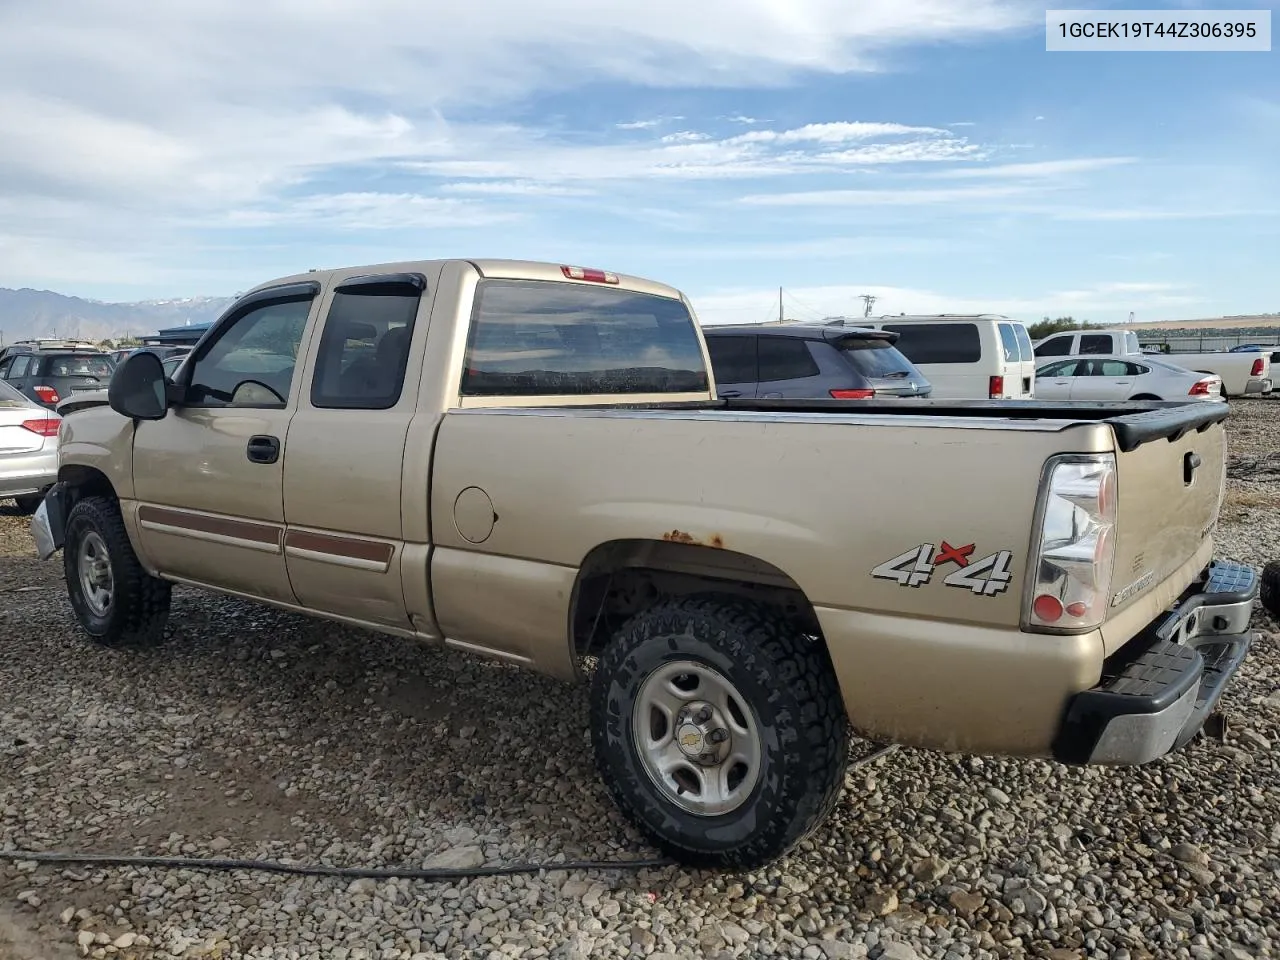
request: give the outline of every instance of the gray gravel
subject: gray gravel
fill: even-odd
[[[792,857],[756,874],[726,875],[676,870],[558,874],[437,884],[287,878],[281,876],[0,864],[0,960],[76,957],[574,958],[641,957],[965,958],[982,956],[1233,959],[1280,953],[1280,654],[1268,636],[1226,698],[1227,733],[1149,766],[1118,771],[903,751],[854,772],[832,822]],[[58,568],[31,560],[26,520],[0,510],[0,847],[304,860],[366,866],[654,855],[617,815],[593,772],[582,692],[505,666],[334,627],[230,600],[178,589],[169,643],[153,651],[94,649],[76,637]],[[1258,564],[1280,553],[1280,482],[1232,481],[1220,536],[1223,555]],[[1280,401],[1233,401],[1231,447],[1280,450]]]

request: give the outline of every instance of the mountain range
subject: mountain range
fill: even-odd
[[[95,341],[150,334],[162,328],[201,323],[215,319],[233,301],[233,297],[197,297],[178,299],[117,303],[79,298],[45,290],[0,288],[0,344],[38,337],[72,337]]]

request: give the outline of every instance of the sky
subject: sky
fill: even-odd
[[[862,312],[861,293],[876,295],[874,312],[1002,312],[1031,322],[1048,314],[1110,323],[1280,311],[1280,53],[1046,53],[1044,6],[1016,0],[632,0],[476,0],[460,6],[402,0],[142,0],[109,5],[96,0],[0,0],[0,286],[40,288],[110,301],[227,294],[300,270],[436,257],[517,257],[581,265],[660,279],[686,291],[703,323],[762,321],[777,316],[780,286],[785,315],[799,320]],[[1144,5],[1236,9],[1239,2]]]

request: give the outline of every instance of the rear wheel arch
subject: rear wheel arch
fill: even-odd
[[[605,542],[593,548],[581,562],[571,598],[569,621],[571,652],[576,662],[583,657],[597,654],[629,618],[661,601],[684,596],[712,593],[744,599],[779,611],[796,625],[797,630],[825,644],[815,610],[796,581],[776,566],[752,556],[714,545],[666,540],[628,539]]]

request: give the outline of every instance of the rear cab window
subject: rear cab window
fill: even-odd
[[[1020,344],[1012,324],[1006,323],[999,323],[998,325],[1004,361],[1008,363],[1018,363],[1022,360]]]
[[[1033,362],[1035,358],[1035,354],[1029,334],[1025,326],[1021,323],[1012,324],[1021,350],[1021,360],[1029,362]]]
[[[692,316],[681,300],[615,288],[547,280],[483,279],[478,282],[461,381],[462,397],[491,397],[576,396],[705,393],[711,389],[700,339]]]
[[[980,335],[976,324],[961,322],[932,323],[884,324],[883,330],[900,333],[896,348],[915,364],[959,364],[980,362],[982,354]]]

